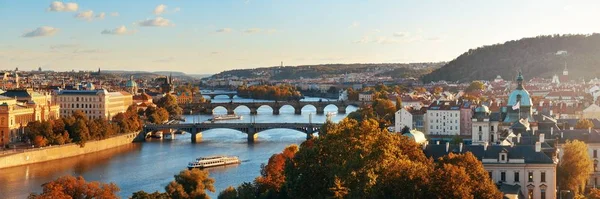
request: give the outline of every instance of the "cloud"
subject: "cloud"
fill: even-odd
[[[348,27],[351,28],[358,28],[360,25],[360,23],[356,21],[355,21]]]
[[[88,11],[81,12],[75,15],[75,18],[81,19],[85,20],[90,21],[93,19],[94,14],[92,10],[88,10]]]
[[[110,13],[110,16],[115,17],[121,16],[120,15],[120,13],[118,12],[114,12]]]
[[[352,43],[358,43],[363,44],[368,43],[370,42],[370,38],[368,36],[364,36],[359,40],[357,40]]]
[[[104,19],[106,14],[103,12],[102,12],[98,14],[97,13],[96,18],[100,19]]]
[[[210,52],[211,56],[212,55],[220,54],[220,52],[216,51]]]
[[[173,9],[174,14],[175,13],[180,11],[182,9],[179,7],[177,7]]]
[[[34,37],[51,36],[55,34],[55,33],[59,31],[59,29],[52,27],[47,26],[43,26],[31,31],[26,33],[21,36],[24,37]]]
[[[155,60],[152,62],[164,63],[171,62],[175,61],[175,58],[173,57],[169,57],[167,58]]]
[[[406,32],[397,32],[392,35],[395,37],[408,37],[410,34]]]
[[[51,3],[47,9],[47,11],[60,12],[74,12],[78,10],[78,5],[79,4],[70,2],[68,3],[64,3],[59,1],[55,1]]]
[[[166,10],[167,6],[163,4],[161,4],[157,6],[156,7],[153,12],[155,15],[159,15],[163,14]]]
[[[129,30],[123,25],[111,30],[107,29],[103,30],[101,33],[101,34],[112,35],[126,35],[136,33],[133,31]]]
[[[221,33],[228,33],[232,31],[232,29],[230,28],[223,28],[216,30],[216,32]]]
[[[80,46],[79,44],[59,44],[57,45],[51,45],[49,48],[52,50],[63,49],[72,48],[76,48]]]
[[[174,24],[169,20],[161,17],[157,17],[153,19],[149,19],[142,21],[138,22],[137,24],[141,26],[147,26],[151,27],[152,26],[157,27],[161,27],[174,26]]]
[[[249,28],[251,29],[247,29],[243,32],[250,34],[254,33],[258,33],[262,32],[262,29],[258,28]]]

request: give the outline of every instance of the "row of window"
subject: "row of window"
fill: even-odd
[[[102,98],[104,97],[99,97],[95,96],[93,97],[59,97],[59,101],[63,102],[68,101],[73,101],[80,102],[78,101],[89,102],[102,102]]]
[[[60,104],[60,108],[98,108],[103,108],[103,104],[70,104],[70,107],[69,106],[69,104]]]
[[[515,171],[513,177],[513,182],[516,183],[520,182],[520,173],[519,171]],[[527,182],[534,182],[534,173],[533,171],[529,171],[527,174]],[[541,183],[545,183],[546,181],[546,172],[542,171],[540,173],[540,181]],[[500,181],[505,182],[507,182],[506,177],[506,171],[501,171],[500,174]],[[493,172],[492,171],[488,171],[489,177],[492,179]]]
[[[447,115],[451,117],[458,117],[458,113],[452,113],[442,112],[442,116],[443,116],[445,120],[445,115]],[[437,117],[441,116],[440,115],[440,113],[438,112],[436,112],[435,115]],[[432,111],[430,114],[430,116],[433,116],[434,114]]]
[[[434,127],[434,125],[430,125],[430,129],[438,129],[442,129],[445,133],[446,128],[440,128],[440,126],[435,126],[435,128]],[[459,130],[459,127],[455,125],[456,126],[448,126],[449,128],[447,129],[452,130]]]

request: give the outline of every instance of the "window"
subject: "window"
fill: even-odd
[[[542,189],[540,193],[541,193],[541,199],[546,199],[546,190],[544,189]]]
[[[528,194],[527,198],[529,199],[533,199],[534,198],[533,195],[533,189],[531,188],[529,189],[528,190]]]
[[[520,175],[519,177],[519,172],[515,172],[514,175],[514,182],[519,182],[520,180],[519,181]]]
[[[505,182],[506,180],[506,172],[502,171],[501,174],[501,181]]]
[[[505,161],[505,159],[506,159],[504,154],[502,154],[501,157],[501,161]]]
[[[593,151],[593,158],[597,158],[597,151],[595,148]]]
[[[482,141],[482,133],[478,133],[480,134],[478,135],[479,141]]]
[[[492,173],[493,175],[492,171],[488,171],[489,178],[492,179]]]
[[[546,173],[545,172],[541,172],[541,180],[540,178],[541,182],[546,182]]]
[[[480,133],[482,130],[482,126],[479,126],[478,128]]]
[[[533,172],[529,171],[531,172],[528,172],[528,182],[533,182]]]

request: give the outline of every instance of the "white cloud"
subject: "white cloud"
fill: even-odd
[[[223,28],[216,30],[216,32],[223,33],[228,33],[232,31],[232,29],[230,28]]]
[[[79,44],[59,44],[57,45],[51,45],[49,48],[53,50],[60,49],[72,48],[76,48],[80,46]]]
[[[174,26],[174,24],[169,20],[161,17],[157,17],[153,19],[149,19],[142,21],[138,22],[137,24],[141,26],[150,26],[161,27]]]
[[[370,38],[368,36],[364,36],[359,40],[357,40],[352,43],[358,43],[362,44],[371,42],[370,41]]]
[[[395,37],[408,37],[410,34],[406,32],[397,32],[392,35]]]
[[[251,34],[252,33],[257,33],[262,32],[262,29],[258,28],[249,28],[251,29],[247,29],[243,32]]]
[[[51,3],[47,9],[47,11],[60,12],[74,12],[78,10],[78,5],[79,4],[70,2],[68,3],[64,3],[59,1],[55,1]]]
[[[182,9],[179,7],[175,7],[177,8],[173,9],[173,12],[178,12]]]
[[[24,37],[34,37],[51,36],[55,34],[55,33],[59,31],[59,29],[52,27],[47,26],[43,26],[31,31],[26,33],[21,36]]]
[[[113,12],[109,14],[111,15],[109,16],[116,17],[120,16],[119,12]]]
[[[75,15],[75,18],[77,18],[90,21],[93,19],[94,14],[92,10],[88,10],[88,11],[81,12]]]
[[[98,14],[97,13],[96,18],[100,19],[104,19],[106,14],[103,12],[102,12]]]
[[[356,21],[355,21],[348,27],[351,28],[358,28],[360,25],[360,23]]]
[[[119,35],[124,35],[133,34],[134,32],[134,31],[129,30],[123,25],[111,30],[107,29],[103,30],[101,33],[102,34]]]
[[[163,14],[166,10],[167,6],[163,4],[158,5],[156,8],[155,8],[153,12],[155,15],[159,15]]]
[[[278,30],[276,29],[267,29],[266,32],[269,33],[269,34],[278,32]]]

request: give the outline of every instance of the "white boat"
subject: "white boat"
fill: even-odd
[[[197,158],[194,162],[190,162],[188,165],[188,169],[198,168],[201,169],[211,167],[221,166],[233,164],[237,164],[241,163],[241,162],[237,156],[211,156],[207,157],[201,157]]]
[[[217,115],[213,116],[212,120],[211,121],[228,120],[235,120],[240,119],[241,121],[242,117],[241,115],[229,114],[231,115]]]
[[[333,116],[337,115],[337,112],[331,111],[332,112],[327,112],[326,116]]]

